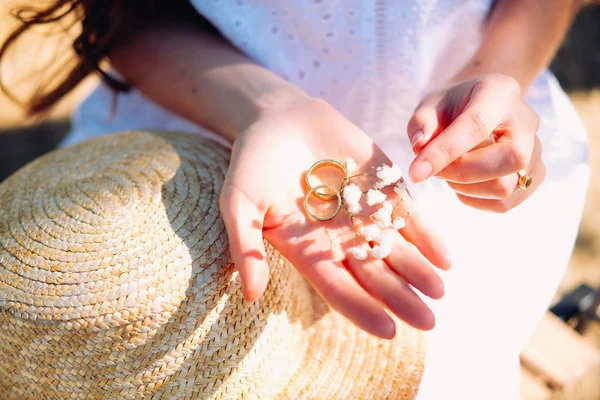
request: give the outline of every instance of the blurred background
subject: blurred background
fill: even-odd
[[[562,301],[563,320],[568,320],[574,328],[579,320],[568,313],[570,309],[573,313],[585,306],[589,309],[590,297],[584,298],[590,291],[600,289],[600,5],[589,4],[580,12],[561,48],[552,63],[551,68],[572,99],[587,129],[590,138],[592,178],[583,219],[573,257],[556,296],[555,303],[569,295],[572,303]],[[23,165],[54,148],[68,131],[70,126],[68,117],[75,104],[95,85],[96,77],[90,77],[47,116],[42,119],[27,119],[20,107],[0,93],[0,182]],[[533,360],[533,364],[553,363],[563,365],[538,365],[532,373],[528,370],[524,371],[525,385],[534,385],[524,389],[523,399],[600,399],[600,368],[590,368],[585,374],[585,385],[574,391],[563,386],[567,385],[551,374],[557,375],[556,371],[544,372],[544,368],[564,368],[567,361],[560,359],[546,360]],[[41,32],[39,37],[32,36],[17,46],[20,52],[14,64],[3,66],[2,73],[11,87],[18,87],[17,93],[26,95],[36,89],[39,76],[29,76],[17,82],[11,82],[10,77],[32,64],[43,66],[49,61],[70,53],[68,48],[71,43],[65,35],[50,35]],[[565,357],[572,357],[576,366],[584,363],[578,361],[577,351],[585,353],[593,349],[600,350],[600,322],[592,317],[578,336],[549,338],[561,330],[554,325],[540,329],[541,341],[548,341],[550,348],[554,346],[565,346]],[[0,41],[4,39],[14,25],[9,13],[10,2],[0,2]],[[569,340],[585,343],[585,347],[569,349]],[[541,349],[541,358],[547,357],[551,350]]]

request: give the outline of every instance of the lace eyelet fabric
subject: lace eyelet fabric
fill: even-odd
[[[376,0],[372,1],[309,0],[291,1],[257,0],[209,0],[195,2],[196,7],[206,17],[236,46],[266,67],[315,96],[326,99],[366,131],[378,133],[379,137],[396,135],[387,122],[401,124],[408,118],[407,111],[426,90],[442,84],[455,73],[477,48],[481,34],[481,28],[490,7],[491,0],[417,1]]]

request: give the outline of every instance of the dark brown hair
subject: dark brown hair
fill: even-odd
[[[117,91],[128,91],[128,85],[112,77],[99,66],[118,41],[140,28],[142,24],[148,24],[157,18],[173,12],[181,12],[182,8],[191,7],[186,0],[146,0],[142,1],[132,0],[53,0],[43,8],[33,5],[21,6],[11,13],[18,21],[18,25],[9,35],[0,48],[0,64],[7,61],[7,51],[16,44],[21,37],[38,26],[68,22],[64,31],[69,31],[74,28],[80,28],[79,33],[73,41],[73,57],[66,66],[68,72],[49,76],[23,105],[0,77],[0,89],[10,98],[24,107],[30,115],[40,114],[46,111],[74,88],[91,73],[98,73],[110,87]]]

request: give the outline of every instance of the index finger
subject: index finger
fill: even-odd
[[[461,156],[477,146],[488,138],[493,131],[502,123],[508,114],[509,98],[498,93],[490,87],[484,85],[474,89],[469,100],[462,113],[443,131],[422,149],[410,166],[409,173],[413,182],[418,183],[441,171]]]

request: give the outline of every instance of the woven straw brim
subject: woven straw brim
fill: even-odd
[[[423,371],[424,341],[421,333],[399,322],[395,339],[387,342],[368,335],[328,308],[285,259],[267,244],[271,276],[266,293],[256,304],[243,301],[237,275],[230,261],[225,228],[219,214],[219,196],[228,164],[228,151],[212,141],[193,135],[159,132],[129,132],[96,138],[70,148],[58,150],[31,163],[0,185],[0,399],[137,399],[254,398],[327,399],[370,398],[409,399],[415,397]]]

